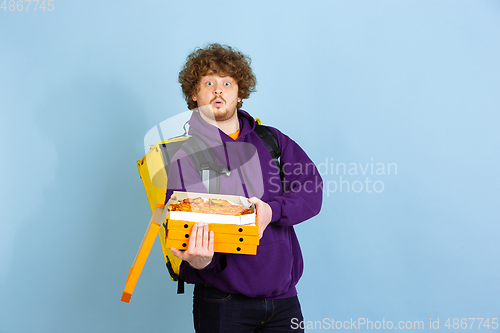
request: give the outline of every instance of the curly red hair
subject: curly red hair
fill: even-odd
[[[221,76],[229,76],[236,80],[238,85],[238,95],[242,100],[248,98],[252,92],[255,92],[256,78],[250,66],[252,60],[247,56],[229,46],[215,43],[207,45],[205,48],[197,48],[187,57],[186,62],[179,74],[179,82],[189,109],[193,109],[197,107],[197,103],[192,100],[192,95],[196,93],[201,77],[212,74],[217,74]],[[241,108],[243,102],[238,102],[237,109]]]

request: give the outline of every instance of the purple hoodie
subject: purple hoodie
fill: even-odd
[[[188,283],[210,285],[230,293],[239,293],[252,297],[274,299],[291,297],[297,294],[295,287],[303,272],[303,260],[301,250],[293,226],[318,214],[322,203],[322,179],[317,169],[307,155],[295,142],[275,128],[269,127],[276,135],[282,152],[281,162],[284,166],[284,181],[285,192],[283,192],[277,168],[263,142],[254,131],[255,121],[246,111],[238,110],[240,130],[239,138],[235,141],[216,127],[205,122],[197,112],[193,112],[190,122],[189,134],[197,134],[211,147],[218,164],[227,166],[231,171],[230,176],[220,175],[220,193],[250,197],[255,196],[268,203],[272,210],[272,220],[265,230],[257,250],[257,255],[227,254],[215,253],[212,261],[205,269],[197,270],[184,261],[180,269],[180,277]],[[190,159],[183,150],[179,150],[173,157],[168,181],[167,202],[174,190],[207,193]]]

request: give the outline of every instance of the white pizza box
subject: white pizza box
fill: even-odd
[[[178,220],[192,222],[219,223],[222,224],[249,225],[256,225],[256,214],[255,205],[250,203],[247,198],[240,196],[233,195],[213,194],[190,192],[174,191],[167,203],[167,209],[170,204],[189,198],[194,199],[200,197],[204,199],[221,199],[226,200],[232,204],[241,205],[251,209],[254,213],[236,216],[217,214],[211,214],[191,212],[174,211],[170,211],[167,219],[172,220]]]

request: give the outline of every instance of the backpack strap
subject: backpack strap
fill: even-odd
[[[197,135],[193,135],[192,137],[185,141],[181,148],[186,152],[192,161],[196,170],[200,175],[202,182],[209,193],[220,193],[220,175],[224,174],[228,177],[232,172],[225,166],[221,166],[217,164],[211,148]]]
[[[269,127],[256,123],[255,127],[255,131],[266,147],[270,153],[275,163],[278,170],[279,170],[279,174],[282,184],[283,191],[284,189],[283,182],[284,178],[283,169],[280,160],[281,154],[282,152],[279,146],[278,140],[275,134]]]
[[[226,166],[221,166],[217,164],[211,148],[197,135],[195,134],[188,138],[181,147],[187,154],[190,158],[196,170],[200,175],[203,184],[209,193],[220,193],[220,175],[223,174],[229,176],[231,172]],[[184,294],[184,281],[179,277],[178,279],[177,294]]]
[[[173,268],[169,258],[167,254],[166,258],[167,258],[166,266],[169,272],[169,273],[173,279],[173,280],[178,282],[177,290],[177,294],[183,294],[184,292],[184,280],[182,280],[178,274],[177,275],[173,269]]]
[[[178,280],[177,293],[178,294],[184,294],[184,280],[183,280],[179,278]]]
[[[280,158],[281,154],[281,149],[279,146],[278,141],[276,136],[269,127],[259,124],[255,124],[255,131],[264,144],[271,154],[272,158],[276,160]]]

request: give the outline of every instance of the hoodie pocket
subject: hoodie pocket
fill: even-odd
[[[201,300],[203,301],[215,303],[219,303],[227,301],[232,298],[232,294],[223,291],[213,287],[207,286],[201,286]]]

